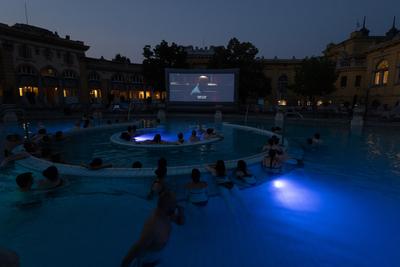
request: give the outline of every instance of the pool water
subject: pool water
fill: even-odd
[[[226,126],[207,123],[204,128],[211,127],[215,129],[225,137],[222,140],[208,144],[195,146],[183,147],[176,146],[172,148],[158,149],[151,149],[121,146],[110,142],[110,137],[114,134],[122,131],[126,131],[126,127],[107,129],[71,136],[67,141],[61,144],[60,149],[65,161],[70,164],[79,164],[83,162],[90,162],[91,159],[97,157],[102,158],[104,162],[112,163],[114,167],[130,167],[134,161],[140,161],[144,167],[156,167],[158,158],[165,157],[168,161],[168,165],[173,166],[196,165],[200,163],[213,163],[219,159],[229,160],[247,157],[261,152],[263,145],[267,142],[267,137],[256,132]],[[189,140],[190,132],[198,127],[185,120],[175,120],[159,127],[157,129],[144,131],[140,138],[151,139],[157,133],[161,134],[163,140],[170,142],[177,142],[177,133],[184,132],[185,140]]]
[[[186,225],[174,227],[170,240],[163,253],[161,266],[342,266],[400,266],[399,246],[400,242],[400,155],[400,139],[397,128],[384,128],[370,127],[363,130],[352,130],[344,124],[310,123],[289,123],[284,133],[290,143],[304,148],[304,167],[291,172],[272,176],[261,170],[259,166],[250,166],[257,176],[269,176],[264,184],[250,189],[228,192],[221,188],[220,196],[211,198],[206,208],[198,208],[184,203],[186,212]],[[69,186],[55,192],[25,196],[16,191],[14,178],[21,170],[11,168],[0,172],[0,245],[13,249],[20,255],[22,266],[119,266],[121,260],[131,244],[137,239],[144,221],[156,204],[139,197],[147,192],[151,179],[101,179],[69,177]],[[305,140],[315,132],[320,132],[324,143],[316,149],[305,146]],[[273,122],[249,122],[253,126],[269,129]],[[186,177],[168,177],[170,183]],[[202,179],[213,182],[209,175],[203,174]]]

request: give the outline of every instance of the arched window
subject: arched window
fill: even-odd
[[[377,64],[374,75],[374,85],[376,86],[385,85],[388,83],[389,69],[389,65],[387,60],[383,60],[378,64]]]
[[[98,73],[93,71],[94,72],[90,72],[88,76],[88,80],[91,81],[99,81],[100,79],[100,77]]]
[[[63,78],[68,79],[77,79],[77,75],[75,71],[71,70],[65,70],[63,73]]]
[[[23,75],[36,75],[37,73],[36,69],[33,69],[35,68],[29,65],[22,65],[20,66],[19,66],[17,70],[18,74]]]
[[[282,74],[278,79],[278,85],[277,83],[278,93],[278,97],[280,100],[285,98],[287,94],[288,80],[288,78],[286,74]]]
[[[56,77],[57,75],[57,73],[55,69],[51,66],[48,66],[44,68],[41,71],[41,75],[47,77]]]
[[[113,75],[111,79],[113,82],[124,82],[124,78],[122,74],[118,73],[117,73]]]

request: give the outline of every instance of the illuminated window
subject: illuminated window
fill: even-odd
[[[57,72],[56,71],[53,67],[49,66],[50,67],[47,67],[41,70],[41,74],[42,76],[51,77],[55,77],[57,76]]]
[[[323,103],[323,101],[322,100],[318,100],[317,102],[317,106],[321,106]]]
[[[144,99],[144,91],[139,91],[139,99]]]
[[[388,61],[384,60],[382,60],[377,66],[374,75],[374,85],[378,86],[382,85],[386,85],[388,83],[389,71],[389,66]]]
[[[287,101],[283,99],[282,100],[278,100],[278,105],[281,106],[286,106],[287,105]]]
[[[96,98],[101,98],[101,90],[99,89],[92,89],[90,92],[90,96],[93,98],[98,99]]]
[[[151,97],[151,92],[150,91],[146,91],[146,99],[150,97]]]
[[[38,87],[32,86],[23,86],[25,87],[20,87],[19,90],[19,96],[23,96],[27,94],[28,93],[33,93],[34,95],[38,95]]]
[[[76,96],[76,94],[77,90],[73,88],[64,88],[63,91],[63,97],[69,97]],[[57,90],[57,88],[54,89]]]

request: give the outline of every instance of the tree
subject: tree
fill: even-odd
[[[150,45],[146,45],[143,49],[143,54],[144,58],[143,63],[143,74],[146,84],[151,86],[156,89],[161,90],[165,90],[165,68],[183,68],[187,67],[186,59],[187,55],[184,49],[184,47],[173,43],[170,46],[164,39],[160,44],[156,45],[153,49]]]
[[[304,59],[301,66],[296,71],[294,83],[290,87],[294,92],[302,96],[307,97],[310,101],[314,101],[317,96],[323,97],[330,94],[336,90],[335,85],[334,85],[338,77],[335,68],[335,63],[331,62],[325,57],[312,57],[308,59]]]
[[[122,56],[122,55],[118,53],[114,58],[113,60],[112,58],[112,61],[116,62],[125,63],[129,63],[127,64],[131,63],[131,61],[128,57],[124,56]]]
[[[232,38],[226,47],[223,46],[215,48],[215,52],[209,64],[209,68],[237,68],[240,70],[239,77],[239,99],[243,102],[249,97],[261,97],[270,93],[271,89],[270,80],[263,74],[263,65],[262,60],[256,58],[259,51],[251,42],[241,42],[236,38]]]

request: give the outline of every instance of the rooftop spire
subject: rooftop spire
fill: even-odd
[[[366,16],[364,16],[363,19],[363,30],[365,28],[366,24]]]
[[[397,35],[400,31],[396,28],[396,18],[394,15],[392,27],[386,34],[386,37],[391,39],[392,38]]]

